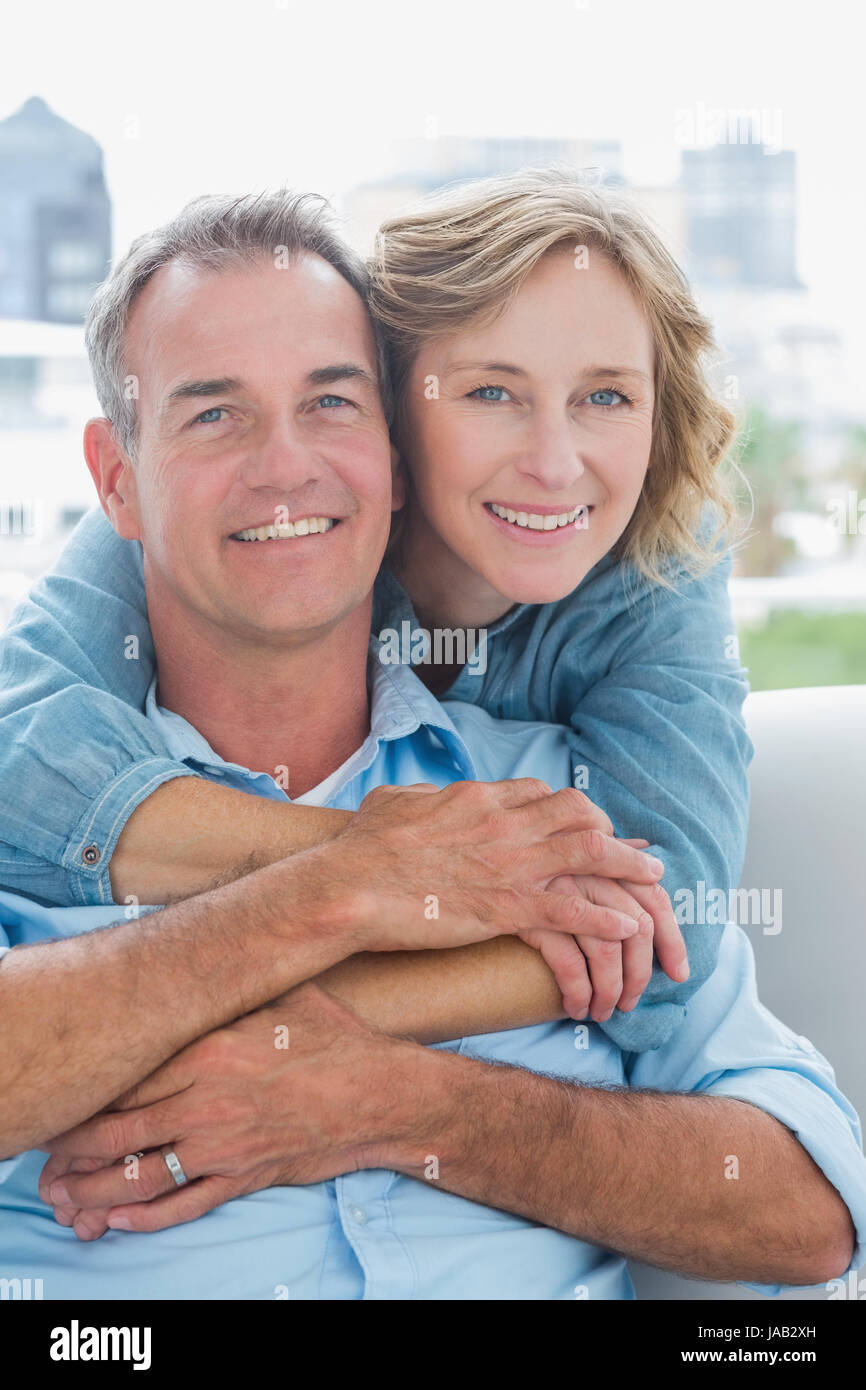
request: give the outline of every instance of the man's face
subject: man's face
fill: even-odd
[[[143,541],[149,601],[244,640],[276,644],[335,625],[368,596],[387,541],[392,501],[392,452],[378,389],[375,343],[363,301],[335,269],[317,256],[305,255],[283,270],[266,260],[210,273],[175,261],[158,271],[131,310],[127,339],[129,370],[138,380],[139,439],[136,464],[124,474],[123,534]],[[272,539],[241,539],[240,535],[276,525],[283,534]]]

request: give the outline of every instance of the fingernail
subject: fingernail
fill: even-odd
[[[108,1220],[108,1226],[113,1229],[132,1230],[131,1222],[128,1218],[121,1216],[111,1216]]]
[[[662,862],[656,858],[648,855],[648,863],[653,871],[659,873],[664,873],[664,866]]]
[[[61,1181],[55,1181],[50,1188],[49,1193],[52,1204],[61,1206],[70,1204],[70,1200],[67,1188]]]

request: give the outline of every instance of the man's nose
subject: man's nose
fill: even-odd
[[[517,466],[518,472],[523,476],[536,482],[549,491],[562,491],[571,486],[585,471],[581,450],[578,428],[572,420],[564,416],[557,418],[546,418],[536,421]]]
[[[241,480],[248,488],[277,487],[286,492],[295,491],[305,484],[321,477],[324,469],[323,461],[318,453],[304,437],[294,421],[283,418],[264,425],[251,440],[240,471]]]

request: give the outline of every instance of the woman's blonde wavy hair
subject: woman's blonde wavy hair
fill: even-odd
[[[717,348],[710,323],[698,310],[686,278],[643,213],[621,193],[589,184],[580,172],[565,166],[546,166],[457,185],[425,198],[413,211],[386,220],[378,231],[371,263],[371,309],[383,329],[396,407],[394,430],[398,445],[405,432],[408,376],[419,350],[427,343],[498,317],[545,253],[568,246],[602,252],[622,272],[647,317],[655,347],[655,402],[649,470],[635,511],[612,551],[617,559],[628,560],[651,582],[673,589],[667,572],[673,563],[697,577],[719,560],[719,541],[732,545],[738,505],[731,478],[741,472],[729,453],[736,431],[736,417],[715,397],[705,376],[704,359]],[[708,503],[715,529],[700,523]]]

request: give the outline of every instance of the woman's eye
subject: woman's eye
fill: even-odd
[[[506,389],[498,386],[482,386],[468,393],[470,398],[474,398],[488,402],[497,403],[506,399],[511,399]]]
[[[225,412],[225,408],[221,407],[212,407],[202,412],[195,419],[193,423],[209,424],[218,422],[219,416]]]
[[[327,395],[319,399],[318,405],[325,408],[331,408],[338,406],[345,405],[349,403],[347,399],[334,395]]]
[[[588,401],[606,408],[611,408],[616,404],[620,402],[627,402],[627,398],[622,393],[612,389],[601,389],[592,393],[588,398]],[[600,400],[599,397],[607,398]]]

